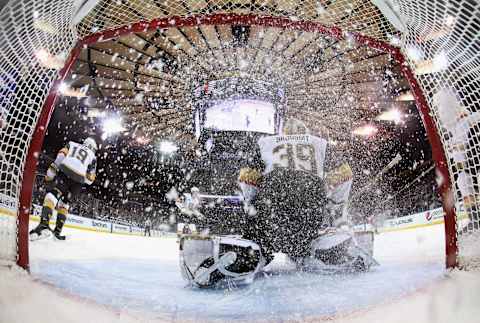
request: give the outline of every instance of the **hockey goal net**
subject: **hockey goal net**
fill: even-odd
[[[20,0],[9,2],[0,13],[0,53],[1,89],[0,96],[2,125],[0,147],[0,260],[28,267],[28,221],[37,161],[49,119],[61,84],[84,45],[99,41],[108,40],[133,32],[149,31],[170,26],[193,26],[235,24],[268,26],[329,35],[337,40],[351,37],[365,46],[386,51],[402,66],[402,71],[408,80],[428,134],[439,176],[439,182],[445,213],[445,221],[447,266],[476,263],[475,248],[471,241],[478,235],[480,221],[477,205],[479,196],[478,175],[480,145],[476,133],[475,115],[480,105],[480,50],[478,40],[480,5],[476,0],[443,1],[439,0],[339,0],[335,1],[247,0],[195,0],[174,1],[134,0],[126,1]],[[461,122],[466,115],[473,122]]]

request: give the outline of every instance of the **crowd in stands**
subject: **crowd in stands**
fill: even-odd
[[[383,220],[405,216],[441,207],[441,201],[436,190],[434,171],[432,173],[392,194],[380,194],[378,199],[373,199],[362,205],[351,204],[349,212],[351,222],[358,224],[367,222],[374,216]],[[86,192],[73,198],[70,204],[70,213],[78,215],[125,225],[144,227],[146,220],[150,219],[153,229],[169,222],[171,209],[154,201],[148,201],[144,203],[129,201],[120,201],[113,205],[95,198]],[[41,205],[45,192],[45,184],[42,176],[37,176],[36,185],[33,196],[33,203]],[[369,198],[361,198],[363,202]]]
[[[383,208],[388,213],[387,218],[395,218],[412,214],[418,213],[437,208],[442,206],[441,201],[439,197],[434,190],[426,191],[422,191],[423,187],[417,187],[408,192],[400,197],[395,197],[390,200],[386,202]]]
[[[84,217],[97,219],[114,223],[131,226],[144,227],[147,220],[150,219],[153,228],[158,227],[168,222],[169,218],[168,214],[169,210],[165,210],[165,206],[157,204],[150,200],[146,205],[136,202],[127,201],[127,202],[120,201],[114,206],[110,205],[104,201],[95,198],[86,192],[83,192],[79,195],[71,198],[69,213]],[[41,205],[45,194],[45,184],[42,176],[37,176],[32,199],[33,204]]]
[[[430,168],[412,181],[407,182],[399,188],[394,189],[382,182],[377,183],[376,191],[365,192],[352,201],[350,208],[351,221],[356,224],[371,222],[381,222],[384,220],[406,216],[438,208],[442,206],[440,197],[438,193],[434,168]]]

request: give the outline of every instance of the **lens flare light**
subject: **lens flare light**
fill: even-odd
[[[404,116],[398,109],[394,108],[393,109],[386,111],[382,113],[376,118],[377,120],[386,121],[391,121],[397,124],[403,123],[403,120]]]
[[[178,147],[173,143],[169,141],[162,141],[161,143],[160,141],[159,148],[160,152],[167,154],[171,154],[176,152],[178,149]]]
[[[126,130],[123,125],[123,121],[122,118],[118,117],[111,117],[104,120],[102,125],[103,127],[103,136],[101,136],[105,139],[114,134],[122,132]]]
[[[374,135],[378,132],[378,130],[375,126],[371,125],[364,125],[366,126],[359,127],[353,130],[353,132],[352,132],[354,135],[366,137],[370,137]]]

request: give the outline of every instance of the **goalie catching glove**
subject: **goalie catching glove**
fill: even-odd
[[[240,172],[238,177],[238,181],[244,183],[255,186],[258,186],[261,180],[262,176],[262,174],[257,170],[252,168],[246,167],[240,169]]]
[[[353,177],[353,173],[351,167],[346,163],[342,164],[342,165],[328,173],[326,178],[328,185],[332,187],[351,180]]]
[[[241,168],[238,179],[239,185],[241,189],[245,203],[244,207],[247,214],[255,213],[251,208],[251,203],[255,198],[258,190],[258,186],[262,178],[262,174],[257,170],[249,167],[244,167],[246,168]]]

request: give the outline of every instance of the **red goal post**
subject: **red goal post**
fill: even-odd
[[[41,3],[39,14],[35,14],[35,6],[31,18],[19,17],[18,13],[21,9],[17,3],[9,3],[0,16],[3,24],[10,22],[15,25],[20,25],[18,19],[28,20],[34,28],[32,37],[26,45],[22,47],[22,32],[10,26],[2,25],[0,42],[8,63],[0,62],[1,72],[13,72],[24,75],[14,77],[20,80],[12,95],[11,102],[8,108],[13,111],[7,119],[7,126],[2,131],[2,137],[7,139],[0,147],[9,167],[0,169],[1,193],[14,201],[15,224],[12,228],[10,221],[6,230],[0,223],[0,240],[5,239],[9,241],[6,246],[15,250],[0,250],[0,259],[14,261],[21,267],[28,268],[28,225],[33,186],[36,170],[38,153],[41,149],[46,130],[57,99],[59,85],[64,80],[84,46],[135,32],[141,32],[170,27],[231,24],[253,25],[269,27],[274,27],[326,34],[339,40],[344,38],[347,32],[359,43],[389,53],[402,67],[402,72],[409,83],[427,131],[437,169],[442,178],[440,188],[445,212],[446,254],[446,267],[455,267],[458,261],[457,220],[455,209],[456,190],[451,181],[454,173],[447,157],[448,153],[445,149],[445,141],[440,121],[431,107],[431,80],[419,80],[412,70],[415,64],[410,58],[406,59],[403,53],[408,50],[408,43],[401,48],[390,45],[383,39],[378,39],[336,26],[330,26],[306,19],[286,17],[286,13],[278,16],[250,13],[241,13],[225,12],[225,8],[217,12],[160,17],[147,21],[130,21],[126,19],[123,26],[114,26],[90,33],[85,32],[85,26],[71,26],[74,9],[73,3],[66,1],[30,1],[22,0],[21,3]],[[31,43],[43,41],[50,52],[68,54],[65,66],[59,71],[29,75],[24,69],[25,60],[33,60],[37,49]],[[48,78],[47,85],[38,92],[33,91],[40,77]],[[29,117],[23,118],[21,108],[26,107],[33,98],[34,103]],[[109,6],[100,1],[97,8],[95,19],[101,19],[101,10]],[[399,1],[402,10],[407,13],[411,9],[407,1]],[[18,136],[22,137],[24,148],[16,146]],[[448,79],[439,78],[434,81],[449,85]],[[79,29],[81,34],[87,34],[81,40],[76,40]],[[38,16],[47,16],[46,21],[39,21]],[[12,230],[15,237],[15,246],[12,247]],[[33,67],[40,69],[39,65],[32,62]],[[18,48],[20,54],[15,54],[13,49]],[[413,32],[407,33],[406,39],[412,36]],[[58,31],[50,34],[49,29]],[[478,5],[473,12],[479,12]],[[478,88],[474,95],[478,98]],[[418,26],[413,24],[412,30]]]

